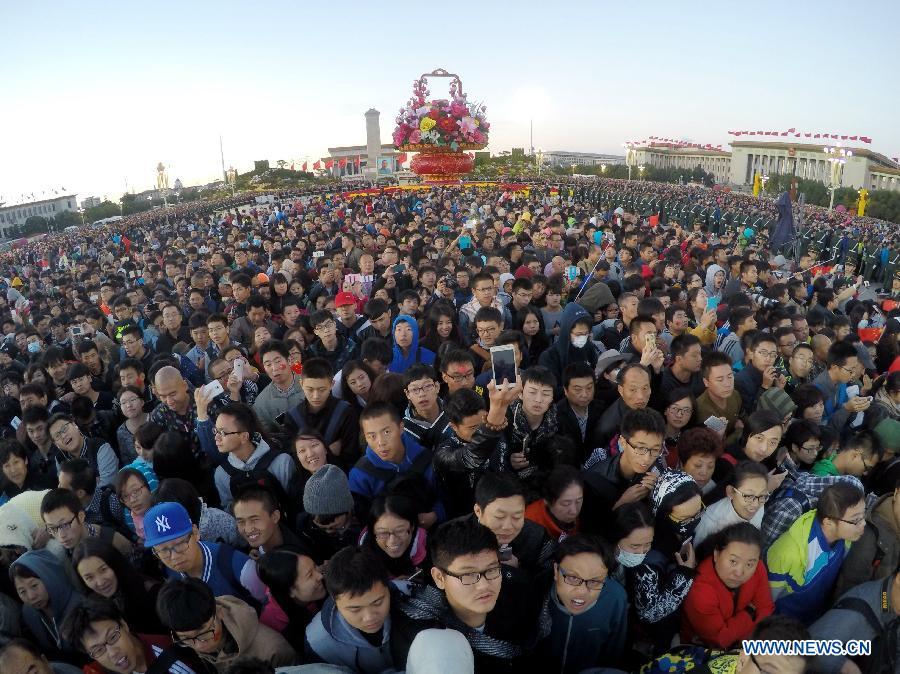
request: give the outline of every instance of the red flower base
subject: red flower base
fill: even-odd
[[[464,175],[472,171],[474,167],[474,158],[465,152],[431,152],[427,150],[419,151],[413,158],[410,165],[411,170],[418,175],[426,182],[443,182],[457,180],[461,180]]]

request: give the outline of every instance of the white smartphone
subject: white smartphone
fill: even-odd
[[[311,254],[313,258],[320,258],[324,257],[325,253],[324,251],[315,251]]]
[[[213,398],[224,393],[224,389],[221,383],[217,380],[212,381],[204,386],[204,391],[208,397]]]
[[[715,416],[711,416],[704,421],[704,425],[714,431],[718,433],[722,433],[727,429],[727,424],[724,424],[720,418]]]
[[[515,349],[513,345],[505,345],[501,346],[495,346],[490,348],[493,377],[496,386],[502,385],[505,379],[510,384],[515,384],[517,380],[517,376],[515,360]]]
[[[244,371],[245,361],[241,358],[236,358],[233,364],[233,371],[236,376],[243,380],[244,375]]]

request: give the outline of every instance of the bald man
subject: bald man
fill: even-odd
[[[832,341],[827,335],[816,334],[811,337],[811,346],[813,350],[814,357],[814,361],[810,375],[810,380],[813,380],[826,369],[828,352],[831,346]]]
[[[197,417],[192,394],[188,383],[177,368],[170,366],[164,366],[156,374],[154,380],[154,393],[161,403],[151,412],[149,421],[166,431],[175,431],[181,433],[190,444],[196,455],[200,457],[198,442],[196,437],[197,425]]]

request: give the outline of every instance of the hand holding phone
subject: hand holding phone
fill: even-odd
[[[493,378],[495,385],[500,389],[505,381],[510,385],[516,384],[517,380],[517,375],[515,359],[515,350],[513,345],[498,346],[491,347],[490,351],[492,367]]]
[[[719,297],[708,297],[706,307],[707,310],[716,310],[718,306],[719,302]]]

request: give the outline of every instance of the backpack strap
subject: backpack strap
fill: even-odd
[[[380,481],[386,483],[390,482],[397,474],[395,471],[377,467],[364,455],[356,462],[355,467]]]
[[[326,447],[330,445],[334,441],[339,427],[342,423],[345,411],[350,408],[350,404],[346,401],[342,399],[338,399],[325,430],[324,436]]]
[[[306,423],[305,415],[299,410],[299,405],[292,408],[288,411],[288,414],[295,423],[298,429],[304,428],[307,424]]]
[[[413,461],[409,472],[417,474],[424,475],[428,468],[432,463],[432,452],[428,449],[424,449]]]

